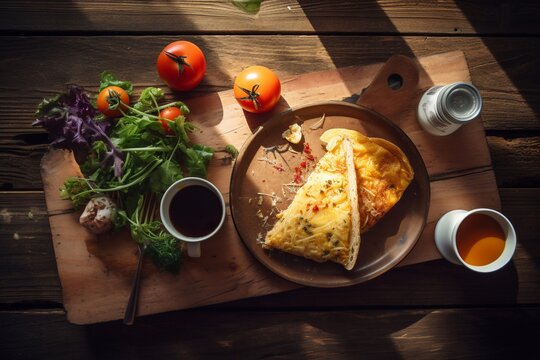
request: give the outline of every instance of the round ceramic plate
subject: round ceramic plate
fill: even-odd
[[[279,276],[300,284],[318,287],[336,287],[352,285],[369,280],[393,268],[412,250],[424,228],[429,208],[430,194],[429,178],[423,161],[416,147],[403,131],[389,120],[375,112],[363,107],[342,102],[326,102],[293,109],[277,116],[260,127],[246,142],[235,164],[231,180],[230,201],[233,220],[242,240],[256,259]],[[355,267],[349,271],[342,266],[333,262],[319,263],[279,251],[263,249],[262,243],[266,234],[275,222],[277,212],[286,208],[294,196],[294,174],[303,169],[302,162],[310,163],[303,152],[304,143],[308,143],[316,160],[322,157],[325,151],[319,139],[320,135],[329,128],[344,128],[356,130],[370,137],[384,138],[400,147],[407,156],[415,173],[414,178],[401,199],[374,227],[362,235],[359,254]],[[287,144],[281,134],[293,123],[301,123],[304,137],[300,143],[283,152],[266,151],[272,147]],[[322,128],[313,129],[320,124],[323,116]]]

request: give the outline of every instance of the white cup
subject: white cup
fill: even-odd
[[[187,248],[188,256],[193,257],[201,257],[201,251],[200,246],[201,242],[210,238],[218,232],[224,223],[226,212],[225,202],[221,193],[215,185],[205,179],[194,177],[187,177],[173,183],[166,191],[161,200],[160,207],[160,214],[162,222],[168,232],[176,238],[181,240],[187,243]],[[211,191],[218,198],[221,208],[221,216],[218,225],[214,228],[209,230],[208,234],[196,237],[188,236],[179,232],[173,224],[170,217],[170,210],[171,202],[178,192],[190,186],[202,186]],[[190,203],[185,205],[189,207]]]
[[[469,211],[463,210],[454,210],[447,213],[441,217],[437,223],[435,230],[435,242],[438,249],[442,256],[447,260],[455,264],[462,265],[474,271],[485,273],[495,271],[501,268],[510,261],[515,251],[517,240],[515,231],[510,221],[502,214],[491,209],[480,208]],[[505,246],[500,256],[492,262],[485,265],[478,266],[467,263],[460,255],[458,250],[456,241],[458,229],[464,220],[472,214],[483,214],[489,216],[498,222],[505,235]]]

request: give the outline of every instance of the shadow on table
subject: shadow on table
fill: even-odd
[[[534,66],[540,56],[540,47],[538,43],[539,28],[535,24],[535,20],[540,14],[540,9],[533,1],[519,2],[502,2],[494,3],[487,1],[475,2],[456,0],[456,5],[465,16],[489,51],[523,98],[536,115],[540,116],[540,99],[538,95],[537,86],[540,79]],[[335,2],[324,5],[310,0],[298,0],[300,6],[316,32],[320,35],[320,40],[336,67],[365,64],[385,61],[389,54],[401,54],[414,57],[414,53],[384,10],[375,0],[360,3],[346,2]],[[369,42],[370,49],[364,51],[361,37],[336,36],[336,26],[339,32],[347,33],[348,28],[357,29],[358,35],[371,35],[380,37],[380,42],[376,44]],[[502,35],[507,39],[511,36],[520,44],[520,48],[527,48],[526,43],[531,44],[527,52],[519,54],[505,41],[501,41],[501,37],[492,35]],[[359,52],[354,64],[350,64],[350,57],[342,56],[342,49],[351,47],[351,41],[360,41],[353,45]],[[461,29],[454,27],[454,33],[445,37],[462,37]],[[489,92],[491,86],[496,88],[502,86],[500,83],[485,84]],[[333,10],[337,14],[347,14],[344,18],[332,17]],[[533,125],[537,130],[540,126],[540,120]],[[482,71],[482,69],[471,69],[474,82],[474,71]],[[517,129],[514,125],[508,124],[509,129]],[[437,33],[440,29],[434,29],[433,34]],[[329,9],[321,9],[326,5]],[[500,87],[498,91],[505,91]]]
[[[319,4],[309,0],[299,0],[298,2],[313,28],[319,35],[320,40],[336,68],[354,65],[365,65],[387,61],[389,54],[399,54],[411,57],[415,56],[413,52],[403,38],[397,36],[387,37],[381,37],[381,41],[375,46],[380,47],[380,51],[373,47],[364,52],[364,45],[356,36],[352,39],[346,36],[336,37],[335,32],[336,22],[345,21],[356,21],[361,23],[365,18],[369,16],[361,27],[363,33],[378,35],[385,33],[390,34],[400,33],[375,0],[365,1],[359,6],[351,2],[328,2],[329,12],[335,7],[347,7],[347,19],[334,18],[319,8]],[[343,49],[352,47],[358,50],[358,57],[354,58],[354,63],[350,62],[351,57],[346,54],[342,55]],[[354,93],[362,89],[351,89]],[[351,41],[360,41],[359,43],[351,44]],[[342,28],[347,25],[339,25],[338,28]],[[373,46],[372,41],[367,46]],[[363,9],[370,9],[363,13]]]
[[[527,334],[526,329],[500,329],[496,319],[489,320],[493,313],[490,308],[503,305],[504,313],[499,316],[505,321],[522,325],[532,323],[520,310],[504,306],[515,304],[518,292],[518,274],[513,263],[492,274],[479,274],[441,260],[434,270],[433,264],[420,264],[394,270],[372,281],[353,287],[333,289],[316,289],[304,288],[285,293],[200,309],[172,312],[137,318],[134,326],[125,326],[119,321],[93,325],[84,327],[89,345],[99,358],[112,358],[129,354],[142,358],[153,356],[160,358],[174,355],[191,358],[210,357],[235,358],[258,358],[286,356],[307,356],[314,353],[333,355],[361,354],[369,358],[401,358],[405,353],[423,349],[436,349],[440,342],[450,353],[459,354],[460,349],[448,347],[463,336],[487,341],[505,334],[510,336],[509,342],[522,342],[517,334]],[[433,276],[446,282],[433,290]],[[476,323],[477,327],[471,327],[469,322]],[[272,304],[281,304],[277,308]],[[477,328],[483,328],[479,334]]]
[[[521,1],[513,2],[509,1],[479,4],[470,1],[456,0],[456,5],[467,18],[484,44],[489,50],[501,68],[527,103],[537,116],[537,130],[540,125],[540,100],[537,89],[540,78],[536,69],[529,65],[536,64],[540,55],[540,48],[537,40],[540,33],[537,20],[540,15],[540,9],[534,1],[522,2]],[[521,54],[517,53],[512,47],[501,45],[500,36],[486,36],[495,32],[500,34],[511,33],[513,37],[517,37],[516,41],[524,40],[530,43],[528,51]],[[492,23],[481,21],[488,16],[495,16],[498,20],[499,28],[493,29]]]
[[[135,326],[127,327],[118,322],[88,326],[85,329],[91,347],[99,358],[112,358],[131,354],[138,358],[153,356],[157,358],[177,357],[186,358],[261,358],[287,356],[307,356],[314,353],[333,355],[354,354],[372,355],[383,354],[392,358],[400,358],[399,351],[392,343],[391,334],[400,331],[423,318],[426,312],[387,313],[378,311],[333,312],[243,311],[230,311],[194,310],[157,315],[138,319]]]
[[[540,128],[540,98],[538,90],[539,77],[536,65],[540,56],[540,48],[538,38],[540,34],[540,28],[537,24],[537,20],[540,15],[540,8],[534,2],[504,2],[491,4],[489,9],[483,8],[474,3],[462,0],[455,0],[456,4],[467,18],[478,34],[485,34],[494,31],[480,20],[485,16],[484,11],[494,11],[500,18],[499,22],[500,27],[496,32],[506,32],[510,29],[518,33],[514,41],[527,44],[528,51],[519,54],[511,47],[502,45],[498,36],[485,36],[481,38],[483,42],[513,85],[519,92],[521,96],[535,115],[536,119],[522,129],[518,127],[514,130],[524,130],[528,133],[522,132],[513,136],[537,136]],[[520,229],[538,229],[538,222],[531,213],[524,213],[511,219],[518,233],[518,241],[530,258],[536,265],[540,265],[539,250],[536,239],[526,239],[520,237]],[[500,187],[538,187],[538,179],[533,177],[518,184],[502,184],[498,182]],[[526,234],[538,234],[534,231],[522,231]],[[513,130],[515,126],[511,123],[507,126]],[[484,16],[479,16],[479,11]]]
[[[523,131],[511,136],[536,136],[540,126],[540,97],[537,89],[540,78],[535,66],[540,57],[539,28],[536,24],[536,20],[540,14],[540,9],[534,1],[516,2],[491,2],[487,1],[475,2],[456,0],[455,4],[471,24],[478,36],[512,84],[535,115],[535,119],[529,122],[518,122],[518,126],[510,122],[506,124],[501,122],[496,124],[496,130],[514,130]],[[360,4],[351,2],[336,2],[323,4],[307,0],[298,0],[302,10],[319,36],[321,42],[336,67],[367,64],[386,61],[390,54],[401,54],[414,57],[415,55],[391,20],[377,1],[365,1]],[[342,49],[350,46],[351,38],[358,42],[360,37],[336,36],[336,24],[340,32],[347,33],[347,21],[359,22],[349,26],[366,35],[380,36],[380,44],[375,45],[371,42],[367,45],[360,43],[353,44],[358,51],[358,56],[352,64],[349,56],[342,56]],[[486,92],[495,91],[501,96],[506,92],[505,85],[494,79],[492,83],[483,84]],[[532,239],[524,239],[523,246],[538,265],[537,246],[533,244]],[[346,18],[332,18],[332,12],[338,7],[344,7],[348,10]],[[498,185],[516,187],[520,186],[533,187],[538,184],[535,178],[526,183],[514,184],[500,184]],[[519,45],[520,49],[529,49],[519,54],[512,46],[508,46],[510,38]],[[487,71],[488,67],[471,68],[471,78],[475,81],[475,72]],[[463,37],[459,28],[454,28],[455,34],[444,35],[448,37]],[[537,227],[536,221],[527,219],[527,226]],[[352,94],[362,89],[350,89]],[[341,8],[335,14],[344,14]],[[364,46],[372,46],[367,50]],[[520,218],[519,222],[526,222]],[[323,5],[329,8],[322,9]],[[434,29],[435,34],[439,29]]]

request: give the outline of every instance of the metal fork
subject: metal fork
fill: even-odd
[[[139,292],[143,260],[148,246],[148,242],[138,243],[138,262],[134,280],[133,278],[132,288],[127,305],[123,321],[124,325],[132,325],[135,319],[137,310]],[[157,216],[158,209],[158,205],[155,194],[146,194],[144,200],[141,217],[141,222],[145,223],[151,221]]]

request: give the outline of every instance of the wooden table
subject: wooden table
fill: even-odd
[[[539,82],[540,46],[539,9],[535,2],[450,1],[404,2],[380,1],[263,1],[260,11],[254,15],[242,12],[229,1],[189,1],[147,2],[144,6],[128,1],[4,1],[0,6],[0,240],[0,359],[52,358],[197,358],[206,357],[259,358],[272,357],[295,358],[512,358],[535,353],[540,332],[540,102]],[[181,38],[199,43],[211,65],[202,84],[189,97],[230,89],[234,77],[243,67],[257,62],[274,69],[284,79],[308,72],[381,62],[396,53],[417,57],[453,50],[464,51],[473,81],[485,98],[482,116],[504,212],[514,222],[518,235],[518,247],[511,264],[493,274],[478,274],[440,260],[395,269],[365,284],[339,289],[301,288],[284,293],[139,318],[133,327],[125,327],[120,321],[84,326],[72,325],[66,320],[39,170],[40,159],[47,150],[47,137],[43,130],[30,127],[36,106],[43,97],[62,91],[67,83],[76,83],[94,90],[100,71],[107,69],[134,82],[137,88],[161,83],[154,69],[155,55],[167,43]]]

